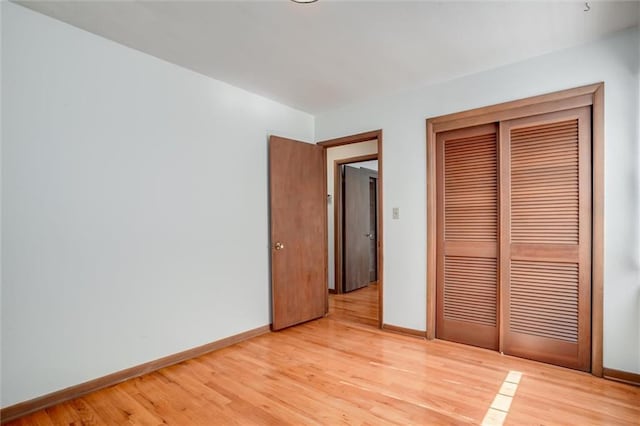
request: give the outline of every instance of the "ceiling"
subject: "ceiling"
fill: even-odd
[[[584,1],[485,2],[423,1],[356,1],[323,0],[307,5],[296,4],[288,0],[238,1],[18,1],[27,7],[122,44],[313,114],[371,97],[435,83],[581,44],[639,23],[640,2],[589,1],[589,12]]]

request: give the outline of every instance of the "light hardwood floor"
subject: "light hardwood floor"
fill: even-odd
[[[329,312],[328,317],[332,319],[377,327],[378,325],[378,284],[374,283],[352,292],[339,294],[330,294],[329,299]]]
[[[495,352],[437,340],[431,341],[385,332],[357,321],[358,316],[343,317],[334,309],[333,315],[279,332],[270,333],[42,411],[18,420],[11,425],[110,424],[178,425],[259,424],[370,424],[481,424],[510,372],[517,371],[523,373],[509,409],[499,400],[507,425],[554,425],[640,425],[640,388],[596,378],[588,374],[507,356]],[[336,307],[340,304],[340,298],[331,296]]]

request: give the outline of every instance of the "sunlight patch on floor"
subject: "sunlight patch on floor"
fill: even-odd
[[[510,408],[514,396],[523,373],[516,371],[510,371],[504,381],[500,389],[496,395],[481,424],[483,426],[500,426],[504,423]]]

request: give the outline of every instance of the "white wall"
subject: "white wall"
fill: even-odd
[[[636,184],[637,192],[640,192],[640,165],[640,118],[636,122],[636,165]],[[636,235],[635,239],[636,243],[635,259],[636,281],[640,287],[640,225],[636,225]],[[636,67],[637,93],[636,103],[639,111],[638,115],[640,115],[640,41],[637,45],[638,63]],[[637,310],[637,337],[640,347],[640,289],[637,293],[636,303],[638,307]],[[636,204],[637,220],[640,220],[640,195],[636,199]],[[639,31],[638,37],[640,40],[640,29]],[[640,366],[640,360],[639,358],[638,363]],[[640,9],[638,13],[640,14]]]
[[[270,323],[267,173],[267,136],[271,133],[302,140],[313,140],[312,116],[132,50],[8,2],[2,2],[2,112],[2,319],[2,407]]]
[[[384,130],[384,205],[388,212],[384,216],[384,323],[422,330],[426,328],[426,166],[425,122],[426,118],[598,82],[605,81],[606,156],[605,161],[605,239],[604,362],[606,367],[640,373],[640,267],[637,262],[639,213],[638,160],[638,70],[640,37],[638,29],[625,31],[605,40],[432,86],[351,105],[316,116],[316,139],[322,140],[378,128]],[[391,220],[393,207],[401,207],[400,220]]]
[[[326,150],[327,156],[327,190],[330,200],[327,204],[328,226],[328,289],[335,289],[335,247],[334,200],[334,161],[344,159],[377,153],[377,140],[363,142],[329,148]]]
[[[3,32],[1,27],[3,14],[3,8],[0,3],[0,310],[2,305],[2,259],[2,228],[1,224],[2,220],[2,170],[1,166],[2,162],[2,148],[3,128],[2,99],[4,99],[2,89],[2,78],[3,68],[2,64],[3,56]],[[3,380],[2,365],[2,352],[1,348],[2,344],[1,329],[1,322],[0,324],[0,407],[2,407],[1,400],[2,402],[2,389],[1,384]],[[2,321],[1,309],[0,311],[0,321]]]
[[[355,163],[350,163],[349,166],[359,168],[363,168],[375,171],[379,170],[378,169],[378,161],[376,160],[372,160],[368,161],[364,161]]]

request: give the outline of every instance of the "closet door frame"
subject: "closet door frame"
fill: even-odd
[[[437,202],[436,147],[437,135],[441,132],[571,109],[588,106],[592,107],[592,205],[591,294],[591,374],[599,377],[603,377],[603,277],[604,243],[604,82],[594,84],[486,107],[426,119],[427,166],[427,339],[434,339],[436,335],[437,228]]]

